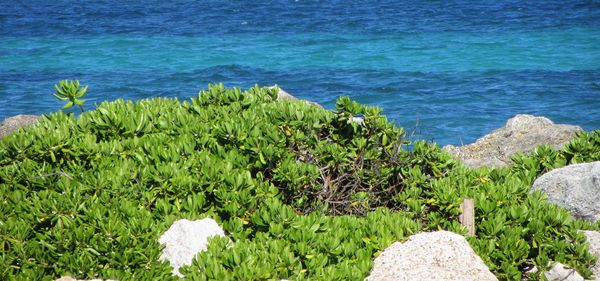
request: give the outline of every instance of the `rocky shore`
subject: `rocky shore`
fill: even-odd
[[[450,145],[443,146],[445,150],[463,161],[465,165],[474,168],[483,166],[498,167],[503,167],[508,165],[512,162],[511,158],[517,153],[528,153],[533,151],[537,147],[541,145],[548,145],[558,150],[575,137],[576,133],[583,130],[578,126],[555,124],[548,118],[522,114],[518,114],[507,121],[505,126],[497,129],[479,139],[474,143],[458,147]]]

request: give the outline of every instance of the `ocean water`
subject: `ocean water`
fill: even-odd
[[[327,108],[333,108],[337,97],[345,94],[362,103],[382,107],[389,118],[415,138],[431,140],[443,145],[469,143],[504,124],[508,118],[520,113],[546,116],[556,122],[578,125],[587,130],[600,129],[600,1],[326,1],[283,0],[263,1],[119,1],[113,0],[91,1],[0,0],[0,119],[17,114],[41,114],[59,110],[62,105],[52,97],[53,85],[63,79],[77,79],[89,86],[86,106],[92,110],[95,103],[120,98],[135,100],[160,96],[185,100],[196,95],[210,83],[221,82],[228,86],[278,85],[295,96],[320,103]]]

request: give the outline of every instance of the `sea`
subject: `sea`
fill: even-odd
[[[99,102],[120,99],[136,100],[157,97],[175,97],[183,101],[195,96],[210,83],[224,83],[227,87],[279,86],[296,97],[316,102],[331,110],[339,96],[348,96],[363,104],[381,107],[390,121],[403,128],[412,139],[424,139],[441,144],[468,144],[506,123],[507,119],[517,114],[530,114],[548,117],[556,123],[579,125],[586,130],[600,129],[600,1],[422,0],[393,1],[387,0],[333,0],[329,1],[289,0],[256,1],[174,0],[125,1],[121,0],[0,0],[0,120],[16,114],[46,114],[60,110],[62,104],[53,97],[53,85],[64,79],[76,79],[89,86],[85,108],[92,111]]]

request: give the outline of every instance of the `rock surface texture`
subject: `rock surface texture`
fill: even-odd
[[[549,271],[543,273],[548,281],[582,281],[586,280],[578,273],[577,273],[575,269],[570,268],[558,262],[549,270]]]
[[[0,139],[12,133],[22,127],[30,126],[36,123],[39,117],[34,115],[17,115],[5,119],[4,121],[0,122]]]
[[[489,134],[477,140],[475,143],[458,147],[450,145],[445,146],[444,149],[458,158],[464,161],[465,165],[472,167],[490,166],[495,167],[501,167],[511,164],[511,158],[515,153],[520,152],[526,153],[534,150],[537,146],[544,145],[549,145],[557,149],[559,149],[570,141],[581,128],[577,126],[555,124],[547,118],[520,114],[508,120],[504,127],[494,130]]]
[[[547,194],[549,201],[562,207],[568,210],[573,216],[595,222],[600,218],[600,161],[596,162],[570,165],[552,170],[536,179],[530,191],[535,191],[539,190]]]
[[[596,263],[591,269],[592,272],[594,276],[597,280],[600,279],[600,232],[596,231],[583,231],[584,235],[585,235],[587,240],[590,253],[599,258],[599,259]]]
[[[295,97],[284,90],[280,88],[279,89],[277,99],[277,101],[286,100],[297,100],[299,99]],[[319,107],[323,108],[322,107],[321,105],[315,102],[307,101],[305,100],[304,102],[308,105]],[[275,86],[273,86],[269,88],[273,88]]]
[[[201,220],[191,221],[186,219],[182,219],[175,222],[172,225],[159,239],[159,243],[166,245],[161,255],[161,260],[168,260],[173,268],[173,275],[183,276],[179,272],[179,268],[184,265],[189,265],[197,254],[202,251],[206,250],[208,242],[208,238],[214,236],[225,236],[223,229],[212,219],[206,218]]]
[[[425,233],[413,235],[404,243],[396,242],[383,251],[374,261],[374,266],[369,277],[365,280],[374,281],[411,280],[471,280],[475,281],[498,280],[489,270],[483,262],[472,249],[464,237],[454,233],[445,231]]]

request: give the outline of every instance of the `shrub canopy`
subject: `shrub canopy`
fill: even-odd
[[[78,117],[71,114],[55,113],[43,117],[40,123],[0,140],[0,279],[53,279],[66,275],[82,278],[109,278],[123,280],[175,279],[167,262],[159,261],[161,247],[157,239],[176,219],[212,217],[220,223],[233,243],[223,238],[214,238],[206,251],[198,255],[192,265],[181,268],[186,278],[202,280],[261,280],[265,279],[330,280],[362,280],[371,269],[373,257],[395,241],[402,241],[418,231],[444,229],[464,234],[466,230],[457,222],[462,198],[475,198],[477,235],[467,240],[499,279],[518,280],[533,266],[547,270],[549,261],[559,261],[573,267],[587,277],[594,259],[587,251],[584,236],[576,229],[590,229],[598,226],[574,219],[564,210],[552,205],[539,193],[529,193],[530,184],[541,173],[563,165],[600,159],[600,131],[582,133],[560,152],[541,146],[531,155],[518,155],[513,166],[502,169],[467,169],[434,144],[420,141],[411,143],[404,139],[404,131],[388,121],[379,108],[360,105],[346,97],[340,97],[333,112],[299,101],[276,101],[277,89],[255,87],[243,92],[238,88],[227,89],[222,85],[211,85],[190,101],[159,98],[134,102],[121,100],[103,103]],[[365,122],[355,122],[358,114]],[[531,274],[525,277],[536,279],[539,275]]]

